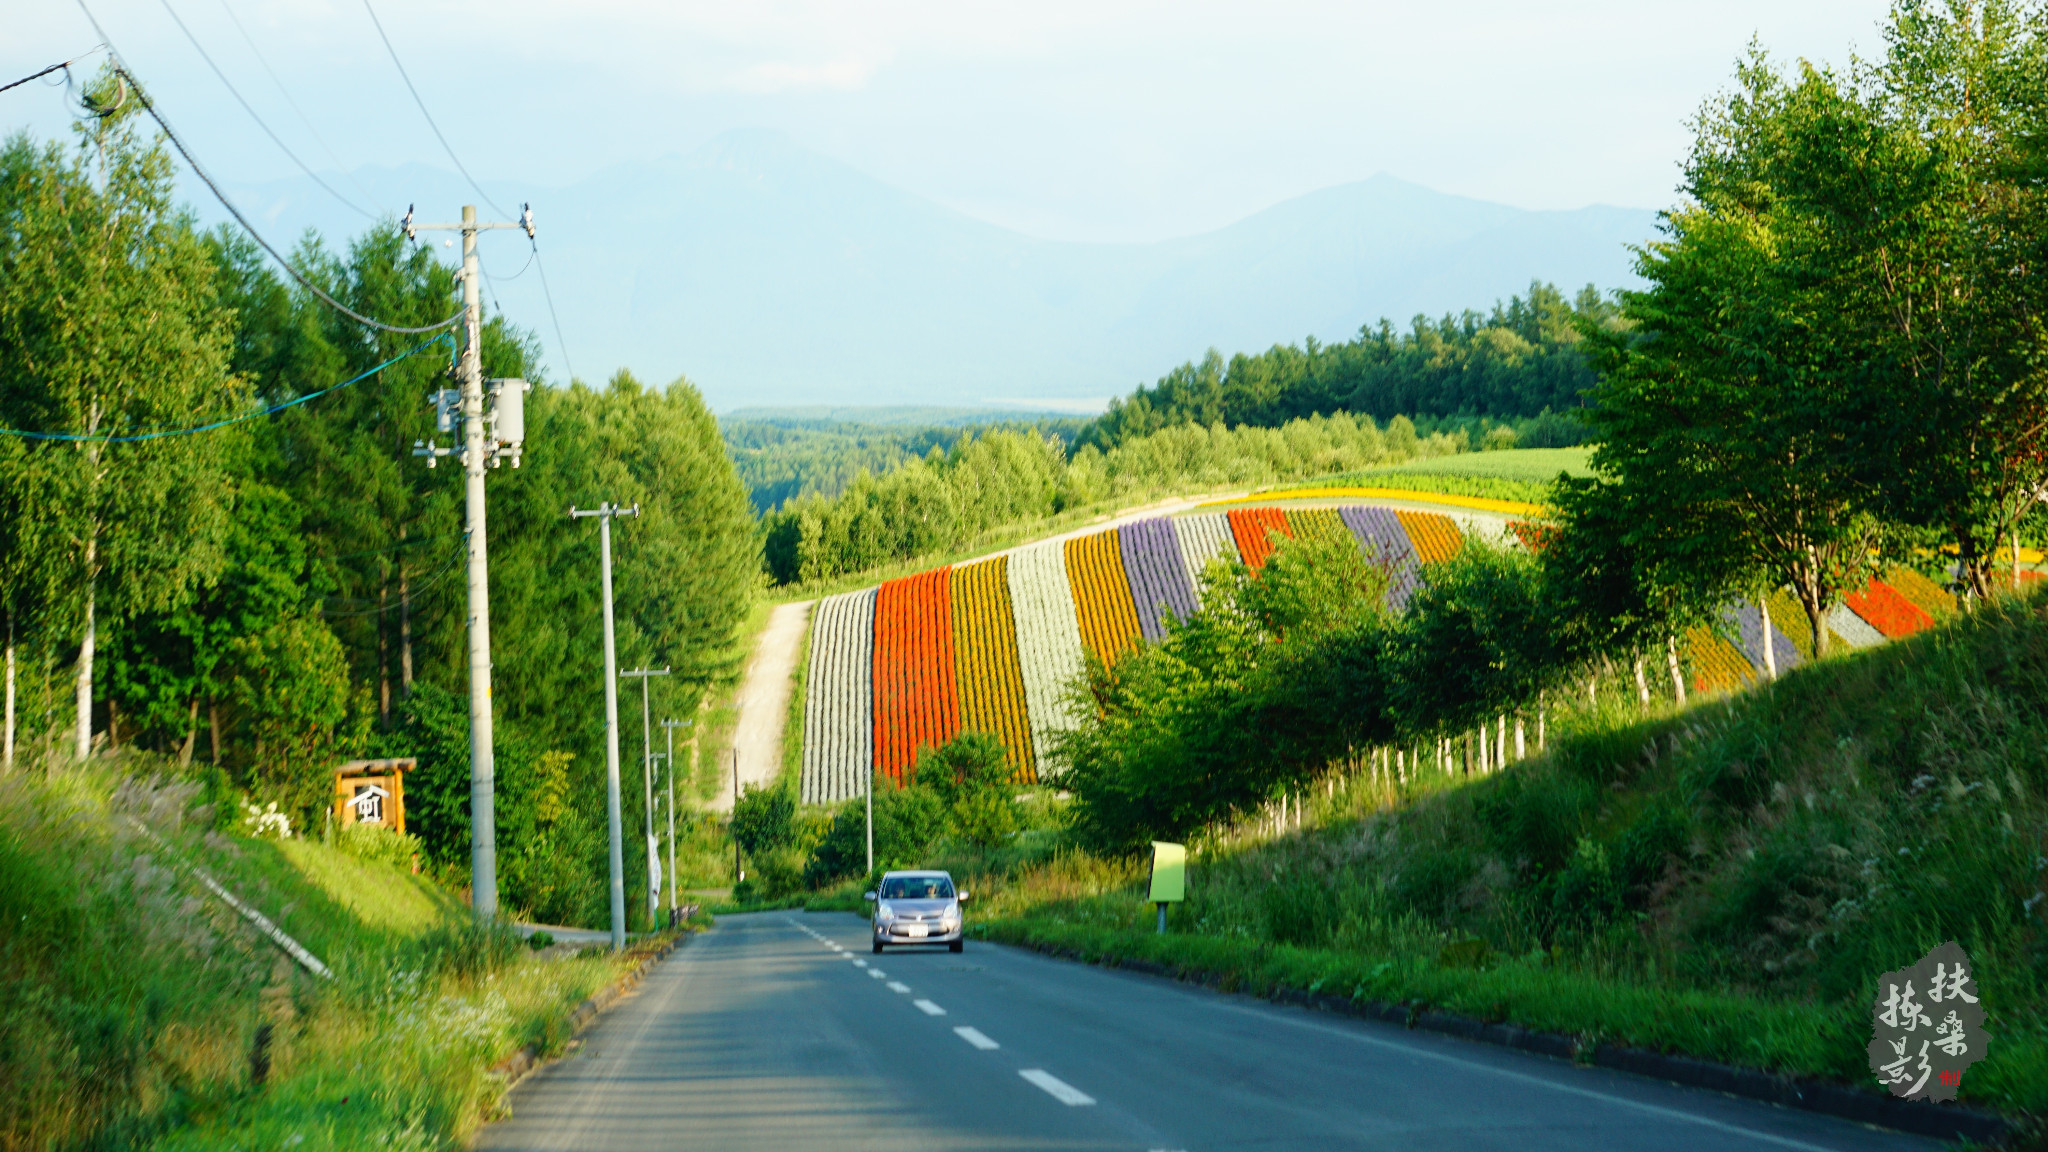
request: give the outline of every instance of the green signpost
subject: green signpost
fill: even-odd
[[[1158,932],[1163,935],[1166,930],[1166,904],[1183,902],[1185,895],[1186,852],[1184,845],[1162,842],[1152,842],[1153,854],[1150,877],[1149,898],[1158,908]]]

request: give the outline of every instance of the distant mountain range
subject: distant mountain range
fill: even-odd
[[[1304,339],[1346,340],[1365,324],[1488,306],[1545,279],[1571,292],[1591,282],[1604,290],[1634,283],[1627,246],[1653,236],[1654,212],[1599,206],[1569,211],[1528,211],[1432,191],[1385,175],[1296,197],[1211,233],[1154,243],[1076,243],[1037,239],[951,211],[765,131],[725,134],[695,153],[622,166],[569,186],[520,188],[488,181],[485,189],[509,214],[531,200],[570,362],[580,377],[597,382],[622,365],[652,383],[688,375],[718,410],[769,405],[896,405],[1071,402],[1122,393],[1215,346],[1226,353]],[[304,179],[230,189],[276,243],[290,242],[309,226],[336,240],[365,226]],[[554,331],[522,235],[500,232],[481,241],[492,294],[511,316],[543,337],[554,378],[564,377]],[[336,187],[366,189],[391,211],[416,203],[420,220],[452,220],[474,195],[454,174],[410,166],[353,172]],[[221,216],[201,194],[190,197],[208,220]]]

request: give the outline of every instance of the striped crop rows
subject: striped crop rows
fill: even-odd
[[[1201,572],[1213,561],[1262,565],[1284,537],[1350,538],[1395,576],[1389,602],[1402,604],[1421,576],[1412,532],[1429,532],[1437,550],[1454,549],[1461,535],[1449,517],[1421,512],[1410,526],[1383,508],[1340,508],[1288,512],[1260,509],[1150,519],[1082,536],[1025,546],[1003,556],[889,581],[878,588],[831,597],[820,603],[812,630],[804,730],[802,798],[806,803],[833,803],[859,795],[869,772],[905,784],[921,750],[941,745],[962,731],[984,732],[1001,740],[1017,782],[1032,783],[1058,768],[1057,739],[1078,723],[1070,691],[1083,674],[1088,653],[1110,663],[1139,644],[1161,641],[1174,623],[1197,611]]]
[[[1140,630],[1131,587],[1123,563],[1119,528],[1067,540],[1065,547],[1065,559],[1083,645],[1091,655],[1105,663],[1112,663],[1139,640]]]
[[[1057,762],[1052,743],[1056,733],[1072,730],[1078,722],[1066,693],[1067,687],[1082,674],[1085,664],[1076,612],[1061,541],[1049,541],[1018,549],[1009,556],[1007,578],[1016,627],[1016,640],[1033,748],[1040,766]]]
[[[1754,601],[1724,606],[1719,629],[1695,628],[1688,631],[1681,647],[1692,691],[1726,691],[1763,678],[1769,672],[1764,655],[1763,609],[1769,611],[1771,654],[1779,674],[1815,658],[1810,619],[1790,593],[1780,589],[1765,597],[1763,607]],[[1913,570],[1895,566],[1832,609],[1824,621],[1831,648],[1869,648],[1931,628],[1938,617],[1952,613],[1952,601],[1929,579]]]
[[[817,610],[810,639],[805,714],[801,795],[804,803],[823,803],[858,794],[873,763],[872,684],[875,590],[870,589],[825,598]]]
[[[1063,540],[1043,541],[991,559],[935,570],[823,600],[813,621],[805,702],[802,797],[805,803],[833,803],[859,795],[870,773],[905,784],[921,750],[943,744],[963,731],[984,732],[1002,741],[1015,781],[1028,784],[1058,773],[1058,738],[1078,723],[1076,690],[1089,654],[1109,663],[1143,643],[1155,643],[1198,608],[1202,573],[1217,560],[1260,570],[1283,539],[1350,539],[1389,575],[1388,606],[1401,612],[1424,579],[1426,565],[1449,559],[1465,539],[1455,521],[1438,513],[1366,505],[1284,511],[1271,507],[1150,519]],[[1790,595],[1780,590],[1757,602],[1728,604],[1716,626],[1689,629],[1677,644],[1682,673],[1692,691],[1728,691],[1766,676],[1765,644],[1780,674],[1815,658],[1811,623]],[[1896,567],[1848,598],[1824,620],[1830,646],[1870,647],[1922,631],[1953,610],[1947,595],[1919,573]],[[1545,537],[1539,524],[1511,534],[1525,547],[1540,548]]]
[[[1015,783],[1032,783],[1036,778],[1026,696],[1020,663],[1012,598],[1007,574],[1008,557],[997,558],[954,568],[952,581],[953,647],[961,729],[997,735],[1005,747]]]
[[[874,769],[902,786],[920,748],[943,746],[959,732],[959,704],[953,648],[951,568],[942,568],[885,583],[878,589],[874,621],[873,678]]]

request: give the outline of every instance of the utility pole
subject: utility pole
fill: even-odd
[[[600,524],[605,690],[607,801],[609,840],[611,942],[614,950],[623,950],[625,943],[625,921],[620,790],[616,658],[610,534],[611,521],[618,516],[639,516],[639,504],[626,511],[616,504],[602,504],[595,510],[570,509],[571,518],[597,517]]]
[[[677,878],[675,856],[675,764],[673,742],[674,728],[690,726],[691,722],[665,718],[660,725],[665,729],[667,741],[666,763],[667,768],[668,817],[669,895],[669,910],[672,929],[677,907]]]
[[[652,787],[651,714],[649,699],[649,681],[653,677],[670,675],[670,669],[665,667],[659,671],[644,667],[619,674],[622,679],[640,679],[643,698],[643,788],[646,814],[645,843],[649,884],[647,897],[650,929],[655,924],[658,908],[659,885],[654,880],[659,871],[658,841],[656,837]]]
[[[461,224],[414,224],[410,207],[402,225],[409,240],[421,229],[461,231],[465,346],[461,351],[459,405],[465,485],[471,738],[472,908],[478,920],[495,920],[498,908],[495,860],[494,765],[488,592],[485,469],[509,456],[517,468],[523,447],[523,394],[530,387],[523,381],[495,381],[492,427],[487,429],[480,354],[481,292],[476,240],[478,231],[517,228],[535,236],[530,206],[518,222],[480,223],[473,205],[463,206]],[[429,444],[415,444],[414,455],[425,457],[432,468],[439,457],[458,452]],[[451,405],[439,396],[441,430],[450,430]]]

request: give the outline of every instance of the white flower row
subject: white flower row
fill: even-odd
[[[873,763],[873,714],[872,710],[873,630],[877,589],[869,589],[825,598],[818,607],[812,630],[806,696],[801,797],[805,804],[835,803],[861,794]]]
[[[1209,563],[1218,558],[1228,561],[1239,559],[1236,544],[1228,522],[1227,513],[1200,513],[1177,518],[1175,524],[1182,560],[1194,588],[1198,604],[1202,593],[1202,574]]]
[[[1032,743],[1038,754],[1040,778],[1056,774],[1058,766],[1051,739],[1055,732],[1070,731],[1078,725],[1065,694],[1070,684],[1082,677],[1085,665],[1074,599],[1066,567],[1064,543],[1050,540],[1011,552],[1007,569]]]

